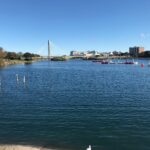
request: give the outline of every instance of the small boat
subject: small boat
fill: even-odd
[[[124,64],[124,62],[119,62],[116,64]]]
[[[109,64],[109,62],[107,61],[102,61],[101,64]]]
[[[135,66],[136,65],[140,64],[138,62],[134,62]]]
[[[133,58],[133,63],[136,65],[140,64],[137,62],[139,61],[134,61],[134,60]]]
[[[116,62],[114,62],[111,60],[110,59],[109,64],[116,64]]]
[[[135,63],[131,61],[128,61],[124,62],[124,64],[133,64]]]
[[[109,64],[109,60],[103,60],[102,59],[101,64]]]
[[[96,63],[105,64],[109,64],[109,61],[107,60],[93,60],[92,62]]]

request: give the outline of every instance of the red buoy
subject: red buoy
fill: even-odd
[[[141,67],[144,67],[144,64],[142,62]]]

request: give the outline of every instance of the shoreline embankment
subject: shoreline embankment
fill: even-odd
[[[20,145],[0,145],[0,150],[45,150],[45,148],[39,147],[30,146]]]
[[[38,61],[40,59],[28,60],[13,60],[5,59],[1,59],[0,62],[0,67],[4,67],[10,65],[23,64],[29,64],[35,61]]]
[[[4,66],[18,64],[25,63],[25,61],[19,60],[0,60],[0,67],[3,67]]]

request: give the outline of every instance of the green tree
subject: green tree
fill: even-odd
[[[23,54],[23,56],[25,59],[26,60],[32,60],[32,56],[33,56],[31,53],[27,52]]]
[[[17,59],[17,54],[14,52],[7,52],[6,57],[4,58],[8,59],[12,59],[11,60]]]

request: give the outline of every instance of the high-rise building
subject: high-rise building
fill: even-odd
[[[134,46],[136,47],[130,47],[129,49],[129,53],[131,56],[138,57],[139,54],[143,52],[144,52],[144,47],[138,47]]]
[[[83,52],[77,51],[71,51],[70,54],[70,56],[83,56]]]

